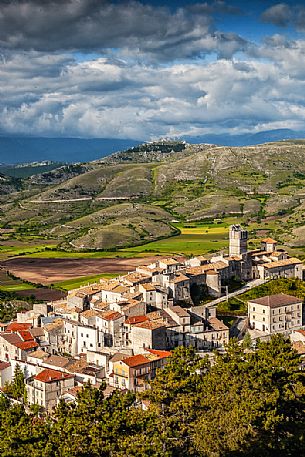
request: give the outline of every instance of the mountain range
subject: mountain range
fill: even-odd
[[[140,140],[134,139],[94,138],[89,139],[81,138],[55,138],[16,136],[8,136],[0,135],[0,164],[11,164],[47,161],[66,163],[86,162],[102,158],[114,152],[124,150],[140,144]],[[230,135],[226,134],[213,134],[197,136],[185,136],[179,140],[184,140],[189,143],[200,144],[204,143],[227,146],[243,146],[254,145],[272,141],[279,141],[289,139],[305,138],[305,132],[298,132],[288,129],[277,129],[251,134]]]

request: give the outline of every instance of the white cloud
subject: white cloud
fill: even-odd
[[[36,52],[7,54],[0,65],[0,131],[36,135],[133,138],[145,140],[162,135],[173,135],[255,131],[268,128],[293,126],[300,129],[305,127],[305,76],[302,63],[305,51],[305,42],[300,40],[284,44],[271,44],[266,44],[256,50],[256,55],[246,60],[232,60],[222,59],[212,62],[180,63],[157,66],[137,63],[132,65],[122,61],[100,58],[85,62],[77,62],[71,55],[59,54],[44,55]]]

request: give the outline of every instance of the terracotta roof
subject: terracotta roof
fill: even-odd
[[[142,284],[141,287],[143,287],[145,290],[150,291],[154,291],[156,290],[156,286],[151,283],[144,283],[146,284]]]
[[[121,353],[115,353],[111,359],[110,360],[112,363],[123,360],[130,357],[129,356],[129,355]]]
[[[81,313],[81,317],[90,318],[90,317],[94,317],[98,315],[98,312],[92,309],[91,309],[84,311]]]
[[[174,312],[174,313],[180,317],[190,317],[189,313],[184,309],[180,306],[172,306],[168,308]]]
[[[49,356],[49,354],[48,354],[44,351],[40,349],[39,349],[35,351],[34,351],[29,354],[30,357],[32,357],[40,359],[47,359]]]
[[[0,371],[1,371],[11,366],[12,365],[8,362],[0,361]]]
[[[132,316],[127,319],[126,319],[125,323],[128,324],[133,325],[138,324],[144,322],[148,320],[148,317],[143,315],[139,315],[141,316]]]
[[[123,363],[127,365],[131,368],[142,365],[147,364],[150,362],[144,355],[140,354],[130,357],[129,357],[123,360]]]
[[[37,375],[36,375],[34,379],[40,381],[40,382],[49,383],[49,382],[58,381],[74,377],[75,376],[71,374],[63,373],[63,372],[51,369],[45,369]]]
[[[173,354],[169,351],[159,350],[151,349],[147,349],[148,352],[153,354],[157,356],[159,358],[164,358],[169,357]]]
[[[300,330],[302,329],[298,330],[295,330],[295,332],[299,333],[303,336],[305,336],[305,330]]]
[[[155,329],[160,328],[165,326],[165,323],[163,322],[155,321],[151,321],[147,320],[147,321],[136,324],[135,327],[146,329],[154,330]]]
[[[170,258],[166,258],[164,259],[160,259],[160,261],[159,262],[169,266],[172,265],[177,265],[180,263],[175,260],[176,259]]]
[[[53,331],[54,330],[59,329],[64,326],[64,320],[60,318],[57,318],[51,323],[45,325],[44,328],[47,332]]]
[[[28,323],[22,323],[12,322],[7,326],[6,331],[16,332],[20,330],[29,330],[32,326],[32,324]]]
[[[16,333],[22,338],[23,341],[33,341],[33,337],[31,333],[29,332],[31,331],[21,330],[20,330]]]
[[[8,333],[2,332],[1,334],[0,332],[0,336],[8,342],[8,343],[13,345],[16,346],[16,344],[21,343],[22,343],[22,339],[15,333]]]
[[[20,349],[25,350],[29,349],[36,348],[40,345],[34,341],[23,341],[25,342],[17,343],[14,345]]]
[[[263,267],[269,269],[271,269],[279,267],[293,265],[302,264],[302,261],[296,258],[293,258],[292,256],[292,258],[280,260],[275,262],[267,263],[263,264]]]
[[[218,331],[225,330],[229,330],[229,328],[221,321],[215,317],[211,317],[208,319],[208,323],[212,326],[214,330]]]
[[[67,366],[70,361],[71,360],[67,357],[59,356],[55,355],[51,355],[45,362],[46,363],[49,365],[54,365],[52,366],[63,368]]]
[[[268,306],[271,308],[276,308],[282,306],[295,304],[302,303],[303,300],[297,297],[291,295],[283,294],[275,294],[277,295],[266,296],[261,298],[249,300],[249,302],[259,304],[266,306]]]
[[[174,283],[184,282],[185,281],[189,281],[189,277],[188,277],[185,275],[181,273],[180,274],[176,274],[174,278]]]
[[[277,241],[271,238],[264,238],[266,239],[262,239],[261,241],[268,244],[272,244],[277,243]]]
[[[111,321],[116,320],[122,317],[122,314],[118,312],[112,311],[103,311],[105,312],[101,312],[100,315],[104,320]]]
[[[29,331],[33,338],[34,336],[34,338],[44,336],[44,329],[41,327],[36,327],[29,330]]]

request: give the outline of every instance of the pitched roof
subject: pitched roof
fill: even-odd
[[[28,323],[22,323],[12,322],[7,326],[6,331],[16,332],[22,330],[29,330],[32,326],[32,324]]]
[[[176,305],[177,306],[171,306],[170,305],[169,310],[172,310],[177,316],[182,317],[190,317],[189,313],[184,309],[180,306]]]
[[[122,317],[122,314],[118,312],[114,311],[105,311],[100,313],[101,318],[105,319],[103,320],[111,321],[116,320]]]
[[[8,362],[0,361],[0,371],[1,371],[9,367],[10,367],[11,364]]]
[[[271,238],[264,238],[266,239],[262,239],[261,241],[268,244],[273,244],[277,243],[277,241]]]
[[[84,310],[81,314],[81,317],[90,318],[90,317],[94,317],[98,315],[98,312],[96,310],[90,309],[85,311]]]
[[[20,349],[24,350],[36,348],[40,345],[34,341],[23,341],[25,342],[17,343],[14,345]]]
[[[31,331],[24,330],[20,330],[16,333],[21,337],[23,341],[33,341],[33,337],[31,333],[29,332]]]
[[[283,294],[276,294],[269,296],[265,296],[261,298],[249,300],[249,302],[258,304],[266,306],[268,306],[271,308],[276,308],[282,306],[295,304],[302,303],[303,300],[297,297],[291,295]]]
[[[221,321],[218,318],[214,317],[210,317],[208,320],[209,323],[214,330],[218,331],[225,330],[229,330],[229,328]]]
[[[49,354],[48,354],[44,351],[40,349],[35,350],[37,351],[30,352],[32,353],[28,356],[40,359],[47,359],[49,356]]]
[[[67,357],[59,356],[55,355],[51,355],[45,362],[46,363],[49,365],[54,365],[52,366],[63,368],[67,366],[70,361],[71,360]]]
[[[263,267],[269,269],[277,268],[277,267],[293,265],[302,264],[302,261],[296,258],[293,258],[292,256],[292,258],[280,260],[275,262],[267,263],[263,264]]]
[[[172,265],[179,265],[179,262],[172,258],[163,258],[165,259],[160,259],[160,261],[159,262],[169,266]]]
[[[144,322],[148,320],[148,317],[144,315],[139,315],[141,316],[130,316],[130,317],[126,319],[125,323],[128,324],[133,325],[138,324]]]
[[[127,358],[123,360],[123,363],[130,367],[131,368],[142,365],[147,364],[150,362],[144,355],[140,354],[138,355],[132,356]]]
[[[150,349],[147,349],[146,351],[152,354],[153,354],[159,358],[164,358],[169,357],[173,354],[169,351],[161,350]]]
[[[135,325],[135,327],[140,328],[151,330],[156,330],[154,329],[165,327],[165,323],[163,322],[146,320],[145,322],[142,322]]]
[[[51,369],[45,369],[37,375],[36,375],[34,379],[37,380],[41,382],[47,383],[55,381],[58,381],[74,377],[74,375]]]

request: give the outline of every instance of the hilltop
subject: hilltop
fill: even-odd
[[[66,249],[112,249],[117,247],[136,245],[177,233],[173,220],[189,223],[237,217],[245,224],[258,222],[282,242],[291,246],[303,247],[305,231],[305,140],[294,140],[243,147],[228,147],[203,144],[194,145],[177,141],[164,141],[144,144],[93,162],[73,165],[64,165],[52,170],[23,179],[11,178],[1,174],[2,213],[1,218],[2,227],[11,229],[15,234],[10,237],[31,236],[57,240],[58,244]]]

